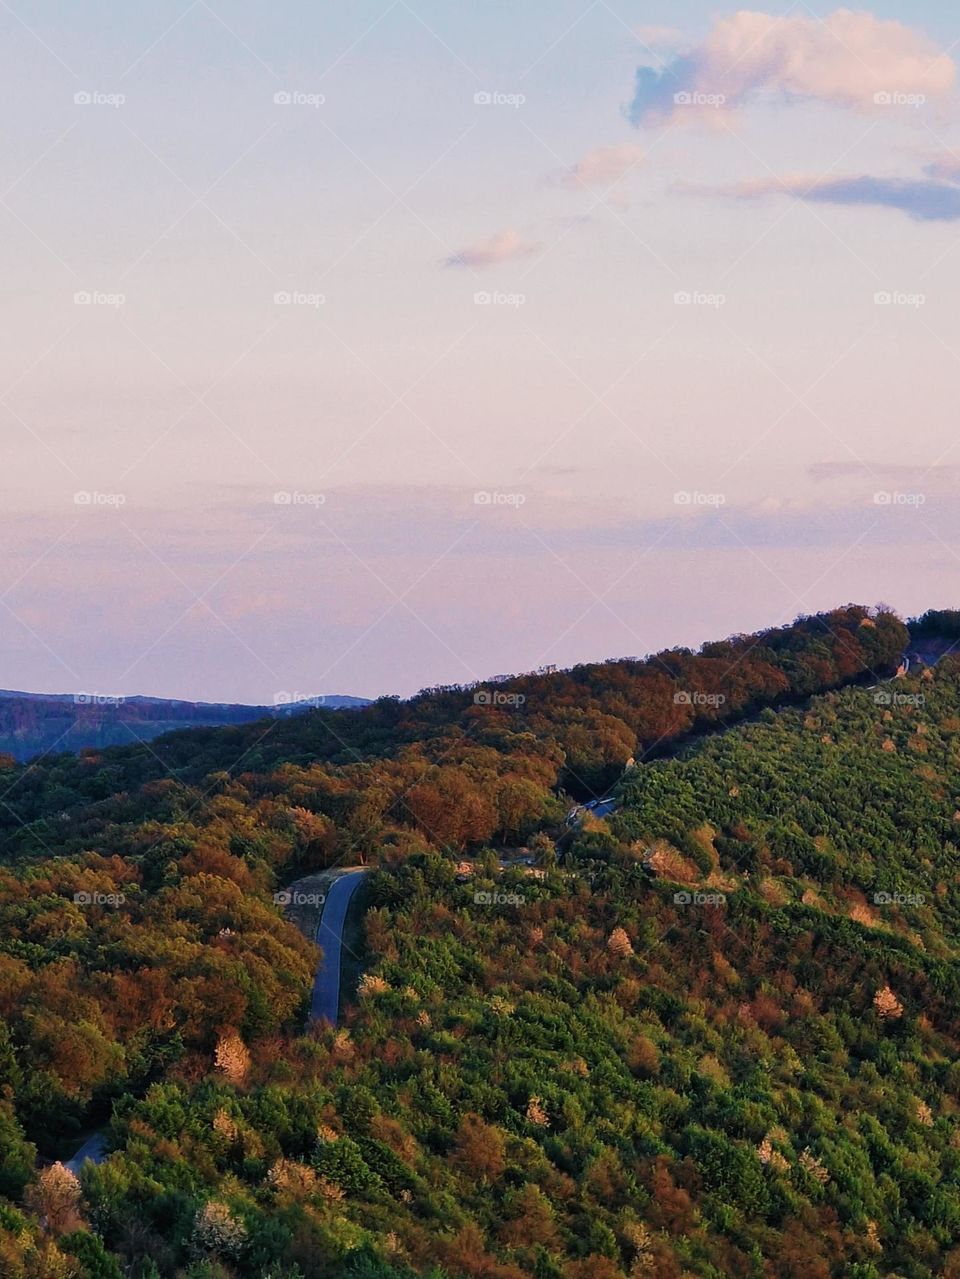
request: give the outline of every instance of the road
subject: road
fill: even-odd
[[[91,1135],[81,1146],[72,1158],[64,1162],[64,1166],[76,1175],[80,1172],[82,1165],[88,1160],[95,1164],[102,1163],[108,1152],[105,1130],[98,1130]]]
[[[365,867],[349,869],[333,881],[327,894],[315,940],[323,947],[324,957],[316,971],[311,1003],[311,1017],[326,1020],[333,1025],[337,1023],[339,1006],[343,928],[349,903],[364,875]],[[77,1176],[85,1162],[102,1163],[109,1152],[107,1135],[105,1129],[98,1130],[88,1137],[72,1157],[63,1165]]]
[[[589,814],[598,818],[603,818],[608,814],[616,809],[617,803],[616,798],[608,797],[601,799],[596,799],[582,805],[576,805],[567,815],[565,823],[568,828],[579,826],[582,822],[584,817]]]
[[[328,890],[315,940],[323,949],[323,958],[317,969],[312,995],[310,1017],[336,1025],[338,1018],[341,978],[342,942],[343,929],[350,900],[360,884],[365,873],[364,868],[353,868],[335,879]]]

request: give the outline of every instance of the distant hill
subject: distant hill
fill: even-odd
[[[52,694],[0,689],[0,750],[23,762],[43,753],[75,752],[87,747],[98,748],[148,741],[164,733],[188,727],[213,727],[243,724],[267,718],[286,718],[317,708],[336,710],[358,709],[369,704],[368,699],[342,695],[328,695],[269,706],[185,701],[146,696],[114,697],[95,694]]]

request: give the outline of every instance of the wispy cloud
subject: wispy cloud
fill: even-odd
[[[509,228],[498,232],[488,239],[464,247],[446,259],[445,265],[453,267],[466,267],[474,269],[485,269],[510,260],[527,257],[536,252],[538,246],[526,241],[515,229]]]
[[[742,11],[717,21],[703,42],[660,69],[638,67],[634,95],[627,114],[637,126],[653,118],[715,120],[759,95],[772,94],[785,101],[815,100],[855,109],[880,107],[892,95],[915,95],[940,100],[954,87],[955,64],[925,37],[900,22],[880,20],[870,13],[839,9],[826,17],[788,16]]]
[[[798,176],[751,179],[726,187],[712,189],[714,193],[747,200],[773,195],[786,195],[806,201],[846,206],[882,207],[902,212],[917,221],[952,221],[960,219],[960,166],[950,176],[936,177],[937,172],[951,173],[950,168],[945,164],[928,166],[923,177],[906,178],[863,174],[824,178]]]

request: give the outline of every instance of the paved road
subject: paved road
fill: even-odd
[[[80,1172],[82,1165],[88,1160],[95,1164],[102,1163],[108,1152],[106,1135],[104,1130],[99,1130],[91,1135],[81,1146],[72,1158],[64,1162],[64,1166],[76,1175]]]
[[[581,825],[584,818],[587,814],[602,818],[617,808],[617,799],[610,797],[594,800],[582,805],[578,804],[566,815],[565,824],[569,829]]]
[[[337,1025],[340,993],[343,928],[349,903],[365,872],[361,867],[345,873],[333,881],[327,893],[316,939],[323,949],[324,957],[317,969],[311,1000],[311,1018],[325,1020],[332,1025]]]
[[[365,868],[355,868],[334,880],[327,895],[317,933],[317,942],[323,946],[324,957],[317,969],[311,1003],[311,1017],[325,1019],[335,1026],[338,1018],[342,945],[342,934],[348,905],[365,872]],[[87,1160],[97,1165],[103,1162],[109,1152],[105,1130],[99,1130],[86,1139],[71,1159],[64,1161],[64,1166],[76,1175]]]

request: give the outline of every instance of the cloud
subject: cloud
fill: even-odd
[[[942,98],[954,87],[955,65],[925,37],[897,21],[880,20],[870,13],[838,9],[824,19],[804,16],[780,17],[764,13],[740,11],[717,21],[703,42],[658,71],[650,67],[638,67],[634,95],[627,114],[635,125],[658,119],[717,119],[759,94],[775,95],[787,101],[814,100],[854,109],[875,108],[885,95],[920,95],[926,99]]]
[[[952,153],[948,156],[938,158],[925,167],[925,172],[929,177],[946,182],[960,183],[960,159]]]
[[[561,171],[557,179],[559,183],[573,190],[593,188],[611,188],[644,159],[644,152],[640,147],[632,144],[620,144],[597,148],[587,153],[575,164]]]
[[[537,246],[525,241],[516,230],[508,228],[495,234],[488,239],[465,247],[448,257],[445,264],[452,267],[466,267],[474,269],[485,269],[513,259],[526,257],[536,252]]]
[[[750,179],[728,187],[715,189],[715,193],[728,195],[738,199],[753,199],[774,194],[789,195],[801,200],[845,206],[883,207],[902,212],[917,221],[952,221],[960,219],[960,172],[948,181],[935,176],[911,178],[887,177],[862,174],[832,178],[797,177]],[[937,166],[929,166],[926,172],[929,176]]]

